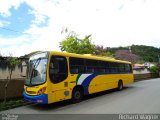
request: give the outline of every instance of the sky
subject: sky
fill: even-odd
[[[4,56],[12,55],[13,56],[21,56],[29,53],[35,51],[42,51],[51,50],[60,51],[59,44],[67,35],[61,32],[67,27],[70,31],[74,31],[82,38],[87,35],[92,34],[91,42],[97,45],[102,45],[105,47],[114,47],[136,45],[146,45],[155,47],[160,48],[160,0],[0,0],[0,53]]]

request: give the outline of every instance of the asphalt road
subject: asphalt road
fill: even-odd
[[[19,114],[129,114],[127,113],[136,114],[160,114],[160,78],[156,78],[158,79],[153,79],[137,82],[131,85],[125,87],[124,90],[120,91],[112,90],[92,95],[85,97],[84,101],[81,102],[76,104],[72,104],[68,101],[56,103],[48,105],[39,105],[35,104],[21,107],[1,112],[0,113]]]

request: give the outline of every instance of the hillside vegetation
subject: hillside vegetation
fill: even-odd
[[[139,60],[141,60],[149,62],[158,62],[158,55],[160,58],[160,48],[152,47],[153,46],[138,45],[133,45],[131,46],[130,47],[131,53],[135,55],[139,56]],[[116,55],[116,52],[121,50],[125,50],[129,51],[129,47],[115,47],[113,48],[107,48],[107,51],[111,52],[112,54]]]

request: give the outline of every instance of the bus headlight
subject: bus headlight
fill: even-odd
[[[46,91],[46,87],[41,88],[38,92],[38,95],[42,94]]]

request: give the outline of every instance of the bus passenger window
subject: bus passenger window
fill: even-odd
[[[84,63],[84,59],[79,58],[75,58],[71,57],[70,56],[69,61],[70,73],[73,74],[79,74],[80,72],[80,74],[84,73],[85,69]]]
[[[66,79],[68,75],[68,70],[67,61],[65,57],[59,56],[52,56],[50,61],[50,65],[49,72],[50,80],[54,83],[58,83]]]

